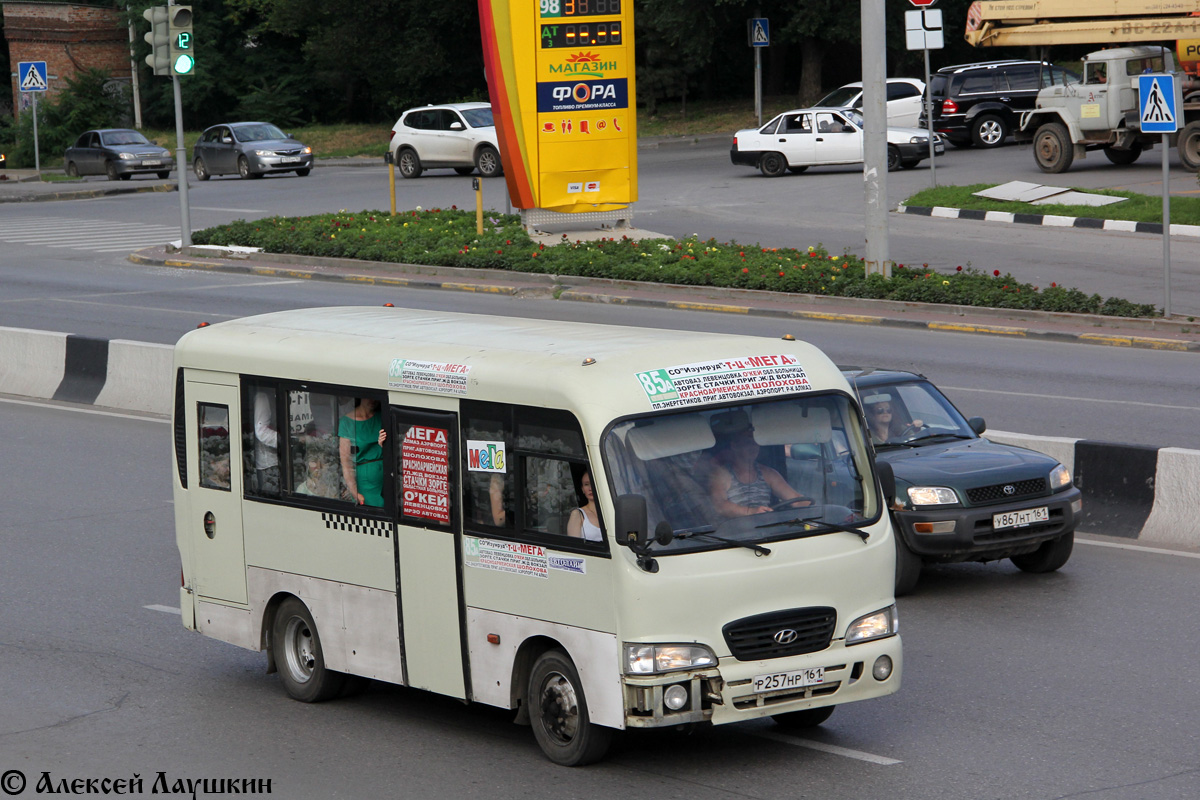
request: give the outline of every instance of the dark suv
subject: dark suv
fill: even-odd
[[[874,446],[877,464],[893,471],[896,496],[892,512],[897,552],[895,593],[898,597],[914,589],[924,563],[985,562],[1007,558],[1023,572],[1042,573],[1056,570],[1066,563],[1073,549],[1074,530],[1082,515],[1081,491],[1072,484],[1070,470],[1054,458],[1032,450],[993,442],[980,436],[987,429],[983,418],[966,419],[927,378],[912,372],[843,367],[860,401]]]
[[[1020,60],[1002,60],[960,65],[942,68],[930,78],[933,113],[933,129],[957,147],[977,146],[987,148],[999,146],[1018,125],[1020,113],[1034,108],[1038,92],[1041,88],[1080,80],[1074,72],[1043,62]],[[923,112],[919,126],[928,127]]]

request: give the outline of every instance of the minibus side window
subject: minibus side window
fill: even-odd
[[[392,411],[396,441],[394,449],[397,467],[397,509],[401,524],[453,532],[457,518],[456,507],[457,470],[455,466],[456,440],[455,414],[393,406]]]
[[[246,384],[243,406],[243,453],[246,495],[278,499],[280,492],[279,443],[278,431],[279,399],[276,387],[269,384],[253,382]]]
[[[473,404],[463,403],[462,429],[464,456],[464,518],[469,525],[512,530],[514,523],[513,503],[515,476],[509,462],[512,440],[511,416],[501,409],[491,408],[494,404]],[[472,413],[472,404],[481,407],[478,413]]]
[[[230,448],[229,411],[228,406],[201,402],[197,406],[199,456],[198,461],[200,487],[230,491]]]

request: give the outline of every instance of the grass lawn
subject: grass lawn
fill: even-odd
[[[1162,195],[1146,195],[1120,190],[1100,190],[1076,189],[1081,192],[1129,198],[1123,202],[1100,207],[1072,205],[1048,204],[1033,205],[1029,203],[998,201],[975,196],[974,192],[989,188],[998,184],[976,184],[965,186],[947,186],[923,190],[903,201],[906,206],[932,207],[937,206],[966,209],[1066,216],[1162,223]],[[1172,196],[1170,204],[1170,217],[1173,224],[1200,225],[1200,197],[1184,197]]]

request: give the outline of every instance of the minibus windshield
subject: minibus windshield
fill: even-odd
[[[840,393],[769,400],[730,407],[664,413],[620,422],[612,427],[603,442],[605,463],[616,495],[641,495],[646,499],[649,531],[660,534],[668,525],[673,535],[650,545],[657,555],[749,545],[820,535],[862,537],[860,526],[876,521],[880,508],[860,418],[849,398]]]

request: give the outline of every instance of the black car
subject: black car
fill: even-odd
[[[64,155],[66,174],[72,178],[87,175],[107,175],[109,180],[129,180],[134,174],[154,173],[161,179],[168,179],[170,170],[174,168],[174,159],[168,150],[147,140],[140,131],[129,129],[99,129],[83,132],[71,147],[67,148]]]
[[[1072,483],[1069,469],[1050,456],[1023,448],[994,443],[979,436],[987,429],[983,418],[966,419],[926,377],[912,372],[848,369],[844,372],[858,395],[874,445],[877,463],[890,466],[895,475],[896,497],[893,515],[897,546],[896,595],[913,590],[924,563],[983,562],[1008,558],[1023,571],[1037,573],[1054,571],[1064,565],[1072,552],[1075,527],[1081,517],[1081,493]]]
[[[1080,80],[1074,72],[1044,62],[1021,60],[998,60],[946,67],[937,71],[930,79],[930,91],[932,102],[933,129],[957,147],[977,146],[987,148],[1000,146],[1012,131],[1017,129],[1021,112],[1034,108],[1038,92],[1041,88]],[[922,112],[919,127],[927,128],[926,114]]]

